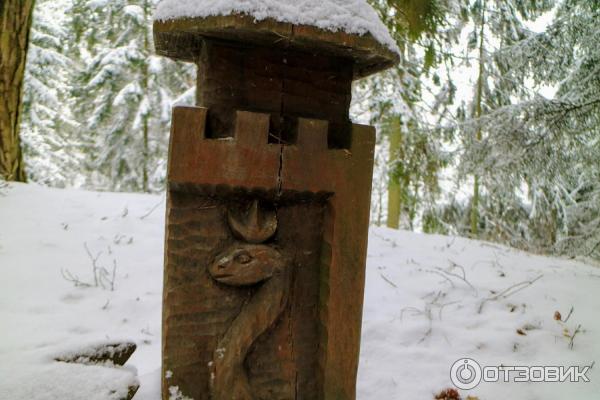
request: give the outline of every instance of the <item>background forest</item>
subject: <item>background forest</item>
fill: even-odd
[[[360,82],[355,86],[353,119],[377,125],[379,134],[373,195],[372,220],[373,224],[432,233],[452,234],[500,242],[532,251],[600,258],[600,47],[600,3],[596,0],[370,0],[399,43],[404,58],[395,70]],[[28,52],[20,133],[27,180],[45,185],[117,191],[156,192],[164,190],[170,111],[173,104],[194,103],[195,68],[154,55],[151,24],[155,0],[36,0]]]

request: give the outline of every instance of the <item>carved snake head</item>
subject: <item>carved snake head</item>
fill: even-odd
[[[221,283],[232,286],[247,286],[259,283],[270,278],[276,273],[280,271],[284,268],[285,262],[281,253],[276,249],[269,246],[252,244],[236,243],[223,253],[217,257],[213,263],[209,268],[209,272],[213,279]]]

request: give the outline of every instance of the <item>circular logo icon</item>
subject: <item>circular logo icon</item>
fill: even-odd
[[[458,388],[462,390],[469,390],[473,389],[479,385],[482,379],[482,367],[474,360],[466,358],[462,358],[454,363],[451,368],[450,375],[452,383]]]

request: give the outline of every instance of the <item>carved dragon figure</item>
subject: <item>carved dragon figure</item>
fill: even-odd
[[[242,309],[218,344],[213,359],[211,383],[212,400],[254,400],[244,365],[246,357],[253,343],[275,323],[287,305],[289,289],[289,270],[283,255],[275,247],[261,244],[273,236],[277,228],[277,219],[274,212],[262,212],[256,200],[246,215],[229,214],[229,225],[236,236],[247,243],[238,242],[216,258],[209,268],[209,273],[214,280],[226,285],[237,287],[260,285],[249,301]]]

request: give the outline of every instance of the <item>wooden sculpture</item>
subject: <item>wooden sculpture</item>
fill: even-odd
[[[282,253],[273,246],[259,244],[235,243],[222,254],[217,257],[209,269],[210,274],[214,280],[228,286],[241,287],[260,284],[260,288],[256,290],[229,327],[226,333],[219,341],[214,354],[211,379],[211,396],[216,399],[227,398],[249,400],[253,399],[252,390],[248,382],[244,366],[247,355],[258,338],[275,324],[286,306],[290,287],[289,267]],[[261,243],[267,240],[275,233],[277,222],[275,213],[271,213],[263,224],[258,223],[258,201],[254,200],[249,216],[244,221],[240,221],[230,213],[229,222],[232,231],[249,243]]]
[[[193,400],[354,400],[356,390],[375,133],[373,128],[350,123],[349,112],[352,81],[392,66],[398,57],[370,36],[333,32],[266,19],[261,21],[242,15],[156,21],[154,31],[157,53],[198,64],[198,107],[175,107],[173,114],[169,162],[163,318],[163,400],[175,389]]]

